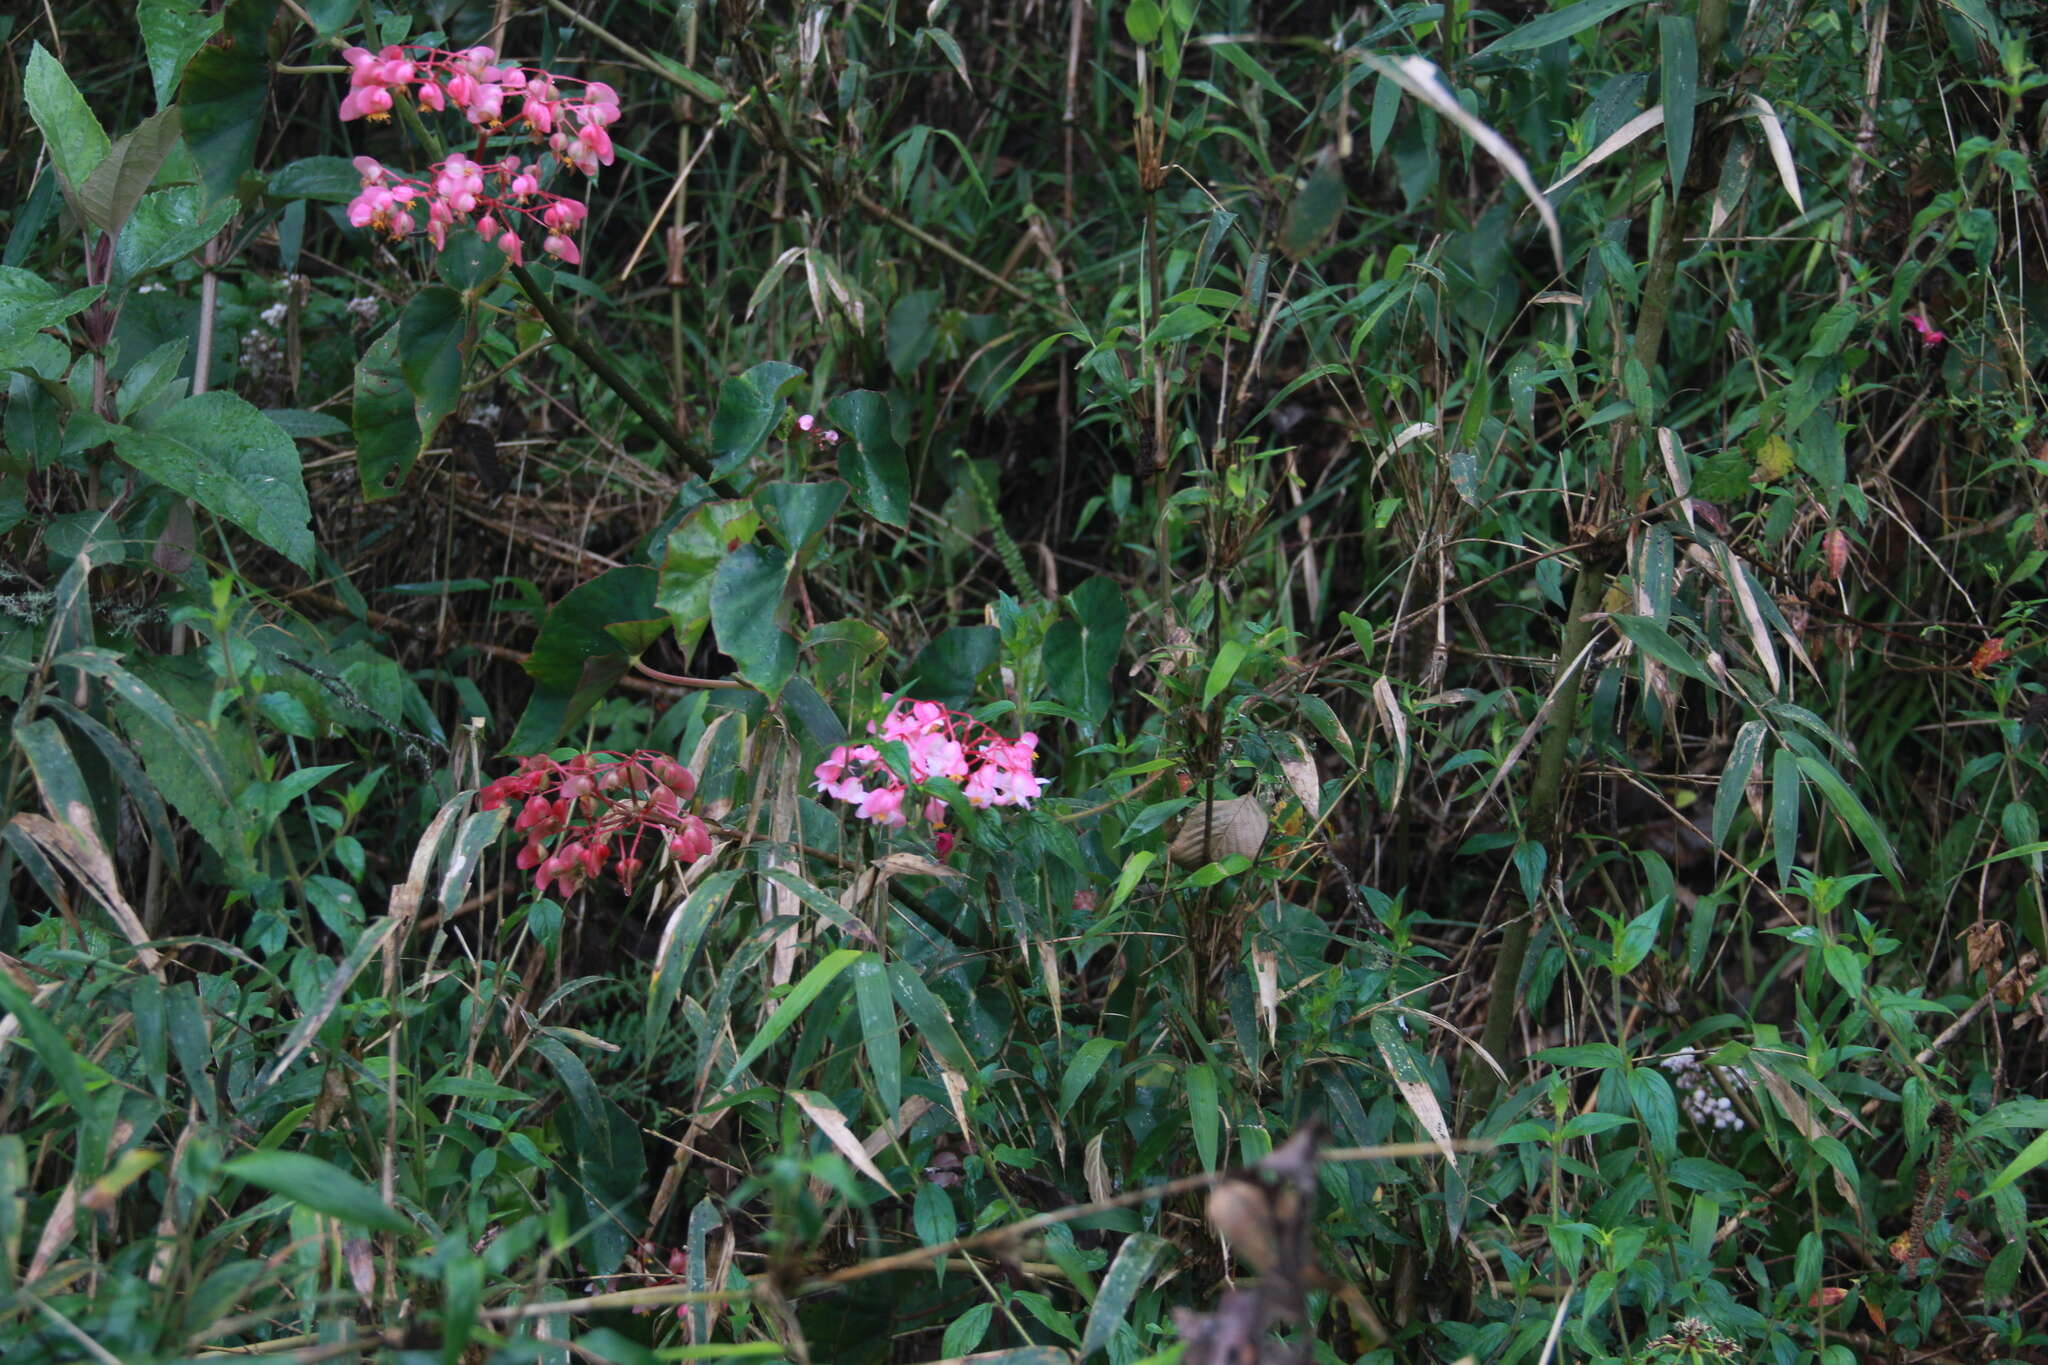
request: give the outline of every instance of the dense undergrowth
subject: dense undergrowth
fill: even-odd
[[[6,1362],[197,1360],[1047,1362],[2048,1362],[2048,887],[2045,883],[2048,213],[2038,189],[2048,115],[2030,0],[1355,6],[1227,0],[790,4],[81,0],[0,15],[1,693],[10,734],[0,876],[0,1353]]]

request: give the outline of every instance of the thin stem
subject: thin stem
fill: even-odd
[[[523,265],[512,265],[511,274],[559,341],[589,367],[685,464],[723,497],[738,497],[733,487],[717,476],[710,462],[694,449],[670,419],[659,412],[611,362],[607,357],[590,343]]]

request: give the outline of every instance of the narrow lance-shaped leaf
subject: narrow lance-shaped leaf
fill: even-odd
[[[1139,1291],[1173,1251],[1173,1245],[1154,1233],[1132,1233],[1125,1239],[1102,1282],[1083,1333],[1081,1352],[1083,1358],[1105,1348],[1124,1321]]]
[[[1694,21],[1685,15],[1671,14],[1659,16],[1660,60],[1660,93],[1665,114],[1667,158],[1674,197],[1684,182],[1693,138],[1694,114],[1698,88],[1698,53]]]

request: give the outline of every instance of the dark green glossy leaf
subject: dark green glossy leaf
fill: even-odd
[[[434,285],[418,292],[405,307],[396,328],[399,369],[413,398],[413,414],[421,449],[431,444],[441,422],[452,413],[459,401],[468,319],[462,296],[452,289]]]
[[[188,62],[220,28],[220,14],[207,12],[193,0],[139,0],[137,17],[158,108],[168,105]]]
[[[1512,30],[1481,51],[1480,56],[1534,50],[1570,37],[1641,1],[1639,0],[1581,0],[1581,3],[1550,11]]]
[[[780,546],[746,545],[726,557],[714,573],[710,597],[711,619],[720,649],[733,659],[741,676],[773,700],[796,668],[796,644],[781,624],[781,609],[790,566],[788,555]]]
[[[827,420],[841,433],[839,471],[850,485],[856,504],[878,520],[898,528],[907,525],[909,498],[909,478],[904,456],[892,432],[888,402],[881,393],[860,389],[834,398],[827,408]]]
[[[779,424],[787,405],[784,397],[805,371],[783,362],[765,362],[723,382],[711,430],[711,446],[721,471],[758,453]]]
[[[529,753],[551,746],[566,728],[578,722],[629,667],[632,659],[609,628],[617,624],[657,621],[662,617],[653,600],[658,575],[649,567],[633,565],[610,570],[569,592],[548,612],[525,668],[537,686],[506,749],[514,753]]]
[[[1660,46],[1660,90],[1672,193],[1677,194],[1684,181],[1693,139],[1694,118],[1699,79],[1699,62],[1694,20],[1682,14],[1664,14],[1658,20]]]
[[[406,382],[399,356],[399,327],[393,326],[366,350],[356,367],[351,425],[356,439],[358,473],[366,500],[373,501],[397,495],[423,448],[412,392]]]
[[[1117,1328],[1122,1325],[1139,1291],[1175,1250],[1171,1243],[1153,1233],[1132,1233],[1122,1243],[1104,1278],[1088,1318],[1081,1345],[1081,1353],[1084,1358],[1107,1347]]]
[[[1122,645],[1128,617],[1123,595],[1112,579],[1097,575],[1078,585],[1068,599],[1069,614],[1056,621],[1047,634],[1043,650],[1047,678],[1057,699],[1100,724],[1110,709],[1114,668]]]
[[[756,492],[754,500],[766,525],[793,558],[800,558],[829,524],[847,495],[848,486],[840,480],[794,483],[780,482],[770,483]]]
[[[754,537],[761,523],[758,511],[749,500],[705,502],[692,509],[668,536],[656,597],[657,605],[669,614],[677,633],[679,649],[686,655],[692,653],[711,619],[713,582],[717,568],[729,554]]]
[[[204,192],[196,186],[178,186],[145,194],[124,226],[115,248],[114,279],[122,285],[190,256],[220,232],[234,215],[236,205],[231,201],[214,202],[209,208]]]
[[[265,44],[277,0],[234,0],[223,12],[223,34],[194,53],[186,66],[178,97],[187,143],[201,171],[203,185],[211,199],[229,198],[252,168],[258,137],[266,124],[269,70]]]
[[[981,677],[997,664],[1001,637],[993,626],[951,627],[932,640],[918,656],[906,687],[908,695],[956,706],[963,704],[972,696]]]

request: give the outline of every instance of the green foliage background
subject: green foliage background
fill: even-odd
[[[2043,608],[2048,100],[2032,0],[1352,6],[1236,0],[783,4],[90,0],[0,16],[0,707],[12,741],[0,801],[0,1354],[15,1362],[219,1359],[989,1361],[2048,1361]],[[461,231],[443,254],[348,227],[356,154],[425,167],[431,128],[337,123],[342,43],[479,44],[621,91],[620,160],[590,187],[581,271],[514,266]],[[478,790],[523,754],[644,748],[687,762],[717,851],[639,885],[539,898]],[[812,768],[901,695],[940,700],[1038,740],[1050,791],[1030,812],[956,807],[957,850],[859,823],[813,788]],[[1295,1217],[1272,1150],[1315,1133],[1316,1206]],[[1225,1293],[1258,1272],[1278,1288],[1250,1329]],[[1309,1268],[1256,1247],[1301,1232]]]

